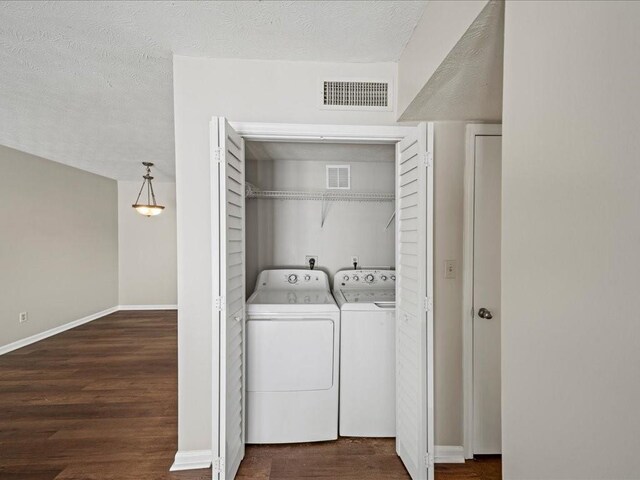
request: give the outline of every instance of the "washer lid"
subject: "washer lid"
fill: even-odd
[[[248,300],[246,306],[246,311],[248,315],[259,314],[265,315],[292,314],[330,314],[337,313],[339,310],[333,297],[330,292],[322,290],[298,290],[294,291],[288,290],[257,290]]]
[[[247,303],[252,304],[277,305],[335,305],[335,301],[333,297],[328,291],[320,290],[257,290],[250,298]]]
[[[395,289],[383,289],[377,290],[351,289],[341,289],[342,294],[347,303],[395,303]]]

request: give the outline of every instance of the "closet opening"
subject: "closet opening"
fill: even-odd
[[[285,142],[245,141],[246,167],[246,295],[248,299],[255,289],[257,276],[263,270],[277,268],[291,268],[310,269],[310,259],[315,260],[314,269],[325,271],[331,279],[340,270],[357,267],[395,268],[395,144]]]
[[[428,149],[433,143],[433,126],[399,127],[327,125],[229,124],[224,117],[213,117],[211,124],[212,241],[214,306],[213,401],[213,479],[234,478],[248,450],[244,446],[262,445],[274,453],[273,445],[339,441],[335,448],[344,448],[344,437],[386,437],[385,447],[402,461],[395,465],[415,479],[433,479],[433,261],[433,159]],[[288,464],[292,478],[306,476],[304,456]]]

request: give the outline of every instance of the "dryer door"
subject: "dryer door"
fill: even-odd
[[[334,355],[334,322],[330,319],[318,319],[290,318],[284,319],[271,318],[267,319],[250,319],[247,324],[247,392],[282,392],[327,390],[333,387]]]

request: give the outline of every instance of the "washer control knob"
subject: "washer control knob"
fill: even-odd
[[[304,277],[305,282],[306,281],[310,281],[311,280],[311,276],[308,274],[307,273]]]
[[[374,275],[372,274],[367,274],[364,278],[365,282],[369,283],[373,283],[374,279]]]
[[[382,277],[380,277],[382,281],[386,281],[387,280],[387,276],[383,275],[380,276]]]
[[[353,278],[354,281],[359,281],[359,277],[356,275],[354,275]]]
[[[349,276],[348,275],[344,275],[343,277],[343,281],[347,281],[349,280]]]
[[[390,277],[392,281],[395,281],[396,279],[395,275],[391,275],[391,277]]]
[[[294,284],[297,283],[298,277],[296,274],[290,274],[287,279],[290,284]]]

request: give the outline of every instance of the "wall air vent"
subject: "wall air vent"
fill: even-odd
[[[350,189],[350,165],[326,165],[326,189],[335,189],[346,190]]]
[[[383,81],[331,81],[324,80],[322,83],[322,100],[321,107],[329,109],[358,110],[392,110],[391,97],[391,82]]]

